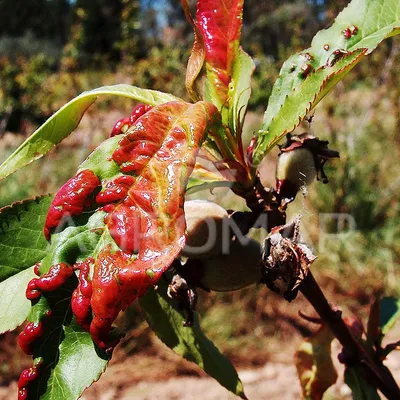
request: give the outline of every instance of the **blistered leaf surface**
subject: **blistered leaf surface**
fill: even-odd
[[[38,361],[42,356],[38,379],[27,387],[28,392],[39,391],[46,398],[76,399],[104,370],[109,356],[106,351],[112,350],[120,338],[111,326],[119,311],[123,310],[136,298],[142,296],[169,266],[184,245],[185,223],[183,212],[184,191],[200,145],[218,111],[212,104],[201,102],[194,104],[174,102],[157,106],[140,117],[126,134],[109,138],[93,152],[81,166],[75,178],[71,178],[52,202],[44,230],[52,242],[38,272],[40,276],[30,281],[28,289],[34,303],[28,317],[29,323],[20,337],[20,345]],[[83,374],[86,362],[89,368]],[[94,184],[87,185],[86,180]]]
[[[187,0],[182,0],[181,2],[186,18],[193,28],[194,32],[194,42],[191,54],[189,58],[186,73],[186,87],[189,94],[191,98],[195,101],[199,100],[200,96],[197,92],[197,89],[195,85],[197,79],[201,71],[206,57],[203,37],[200,31],[191,14],[189,5]]]
[[[201,40],[197,40],[198,46],[203,45],[205,52],[205,57],[207,76],[205,95],[206,100],[213,102],[222,113],[222,122],[229,127],[233,136],[240,138],[240,132],[251,91],[251,76],[254,69],[254,64],[250,56],[242,50],[239,44],[242,25],[243,0],[200,0],[197,4],[196,27],[199,32],[196,36],[201,36]]]
[[[228,87],[231,80],[233,68],[238,49],[242,24],[243,0],[198,0],[197,7],[196,21],[203,37],[206,53],[206,61],[209,77],[209,81],[213,91],[219,99],[221,104],[225,103],[228,93]]]

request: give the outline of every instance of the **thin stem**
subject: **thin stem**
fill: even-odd
[[[341,317],[341,312],[332,308],[326,298],[310,271],[300,286],[300,290],[330,329],[334,335],[339,341],[348,354],[350,354],[353,362],[359,364],[368,380],[371,383],[377,388],[390,400],[400,399],[400,390],[389,370],[380,361],[369,354],[357,337],[350,330]]]

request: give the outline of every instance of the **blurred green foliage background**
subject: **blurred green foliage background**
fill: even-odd
[[[172,93],[186,99],[184,81],[186,64],[193,41],[191,26],[186,22],[178,0],[0,0],[0,157],[3,161],[31,132],[61,106],[83,91],[107,84],[126,83]],[[313,122],[302,127],[331,142],[331,147],[340,151],[341,159],[328,166],[330,183],[312,185],[306,198],[299,196],[292,211],[302,213],[308,241],[318,250],[319,258],[314,265],[316,275],[340,305],[365,318],[366,306],[378,292],[399,296],[400,228],[400,138],[400,41],[395,38],[386,41],[326,97],[316,110]],[[256,61],[246,134],[248,138],[258,129],[281,64],[292,53],[306,48],[317,31],[327,27],[348,1],[318,0],[245,0],[242,46]],[[204,327],[211,337],[235,362],[253,365],[262,363],[279,347],[278,343],[296,333],[308,333],[307,324],[298,317],[296,304],[289,306],[265,288],[257,287],[230,294],[202,294],[200,304]],[[80,163],[109,133],[114,123],[133,107],[132,101],[107,100],[90,109],[75,133],[46,157],[10,177],[0,185],[0,206],[38,194],[56,191],[74,172]],[[355,230],[349,230],[332,217],[321,232],[321,213],[345,213],[353,218]],[[133,308],[128,324],[136,340],[150,334],[136,318],[140,310]],[[3,362],[4,376],[12,376],[21,368]],[[128,340],[123,348],[129,353],[140,350]],[[221,199],[226,193],[216,190],[211,199]],[[273,176],[273,154],[267,164]],[[231,208],[243,207],[229,198]],[[295,303],[307,307],[300,297]]]

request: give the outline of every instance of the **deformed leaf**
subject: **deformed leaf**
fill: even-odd
[[[33,290],[40,290],[38,299],[31,308],[28,318],[38,333],[34,343],[29,338],[29,331],[21,346],[37,360],[41,360],[39,379],[29,384],[28,393],[41,393],[42,398],[70,400],[76,399],[84,389],[100,376],[108,360],[105,350],[111,350],[118,341],[111,326],[119,311],[124,309],[136,298],[144,294],[150,285],[155,284],[163,271],[167,269],[184,244],[185,222],[183,211],[184,191],[201,143],[218,111],[212,104],[201,102],[195,104],[172,102],[155,107],[137,120],[132,129],[122,136],[109,138],[93,152],[81,166],[76,181],[69,180],[60,191],[62,195],[54,197],[45,226],[51,240],[51,245],[40,265],[40,276]],[[91,282],[86,309],[77,309],[74,301],[82,290],[81,269],[86,262],[94,274],[86,279]],[[84,374],[86,361],[88,370]],[[57,271],[64,271],[62,277]],[[57,223],[52,219],[55,214]]]
[[[206,63],[208,82],[213,102],[220,110],[227,98],[235,60],[239,48],[239,44],[242,25],[243,0],[199,0],[197,4],[196,23],[200,31],[203,38],[206,51]]]
[[[130,98],[151,105],[156,105],[171,101],[176,101],[180,99],[168,94],[156,91],[143,89],[128,85],[121,84],[119,85],[101,87],[93,90],[84,92],[65,105],[51,117],[39,128],[8,157],[0,167],[0,180],[15,172],[35,160],[41,157],[70,134],[78,125],[82,117],[88,108],[96,101],[99,96],[108,95],[115,95]]]
[[[46,254],[46,249],[48,244],[43,235],[43,227],[48,209],[52,200],[52,195],[44,196],[17,202],[10,206],[6,206],[0,210],[0,282],[32,266],[43,258]]]
[[[28,390],[29,398],[36,399],[59,400],[75,400],[80,397],[83,391],[99,378],[104,371],[109,360],[109,356],[97,348],[88,332],[84,331],[75,321],[72,317],[70,302],[70,297],[76,283],[70,281],[63,289],[53,293],[46,297],[42,296],[39,302],[34,305],[28,319],[35,322],[45,319],[45,328],[42,336],[34,351],[35,362],[41,360],[40,372],[38,378],[30,384]],[[45,318],[47,310],[51,310],[51,318]]]
[[[197,4],[196,23],[197,51],[192,53],[192,59],[200,58],[202,47],[205,47],[205,59],[207,78],[205,92],[205,99],[214,103],[222,113],[222,122],[229,127],[233,135],[238,137],[240,142],[240,132],[251,91],[251,76],[255,66],[251,58],[239,45],[242,25],[243,11],[243,0],[199,0]]]
[[[244,119],[251,93],[251,77],[255,67],[255,65],[252,59],[243,49],[239,48],[238,51],[237,56],[234,61],[233,68],[232,77],[229,92],[228,94],[230,99],[229,105],[231,110],[229,114],[231,119],[229,125],[234,133],[241,129],[244,121]]]
[[[31,305],[25,295],[25,290],[28,283],[34,276],[33,267],[31,267],[16,274],[4,281],[0,283],[0,334],[10,331],[14,329],[25,321],[29,313]]]
[[[321,399],[325,391],[336,382],[338,375],[332,361],[331,354],[331,343],[334,337],[328,328],[324,326],[311,337],[303,342],[295,353],[295,363],[302,388],[304,398],[315,400]]]
[[[205,59],[205,47],[203,37],[190,12],[188,0],[181,0],[182,5],[186,18],[193,28],[195,38],[191,54],[189,58],[186,73],[186,87],[191,99],[195,101],[199,100],[199,95],[198,95],[195,87],[195,83],[202,69]]]
[[[353,0],[338,16],[330,28],[317,33],[312,42],[311,47],[290,57],[283,65],[270,97],[262,128],[259,133],[259,140],[254,155],[254,159],[257,165],[262,159],[283,136],[298,126],[308,113],[361,59],[365,55],[373,51],[381,41],[400,32],[400,3],[396,0]]]
[[[47,273],[52,265],[60,263],[64,263],[72,265],[80,261],[84,261],[87,257],[92,256],[97,248],[98,244],[106,233],[104,219],[105,213],[101,209],[95,213],[87,213],[80,218],[70,219],[62,228],[62,230],[54,232],[51,239],[51,245],[41,263],[40,268],[41,273]]]
[[[217,188],[231,188],[233,187],[233,183],[229,181],[223,180],[212,180],[206,181],[194,178],[195,179],[189,179],[188,187],[187,188],[186,195],[190,195],[204,190],[210,190],[210,192]]]
[[[184,245],[185,225],[183,206],[185,188],[193,168],[199,147],[217,113],[216,108],[210,103],[199,102],[193,105],[181,102],[174,102],[155,107],[141,118],[139,123],[121,139],[112,155],[113,162],[117,164],[125,177],[118,177],[95,198],[105,204],[111,199],[114,204],[106,217],[106,222],[112,236],[122,251],[115,253],[106,248],[100,253],[95,265],[93,280],[93,297],[91,303],[94,316],[91,326],[92,336],[101,347],[107,346],[107,336],[113,322],[119,311],[124,309],[136,298],[142,296],[149,286],[155,284],[163,272],[167,269]],[[115,203],[116,185],[123,179],[124,193]],[[82,168],[92,169],[92,158],[90,156]]]
[[[141,306],[145,313],[147,321],[153,330],[160,339],[163,342],[175,352],[186,359],[195,363],[210,376],[217,380],[220,384],[233,393],[245,399],[242,382],[240,380],[235,369],[228,359],[223,356],[215,346],[204,334],[200,329],[199,320],[197,313],[195,315],[193,327],[184,327],[185,318],[175,301],[172,300],[166,295],[167,291],[166,283],[161,280],[157,289],[150,289],[145,296],[140,299]]]
[[[234,181],[227,180],[226,178],[217,171],[213,172],[199,164],[196,164],[193,172],[189,179],[189,181],[187,186],[186,195],[188,195],[207,189],[211,191],[215,188],[222,187],[226,187],[230,188],[234,185]]]
[[[257,165],[268,152],[288,133],[294,130],[301,122],[309,112],[331,89],[338,82],[356,65],[365,53],[365,50],[357,50],[344,56],[332,66],[321,67],[312,74],[299,86],[291,90],[278,110],[271,119],[268,125],[265,122],[265,116],[262,130],[259,133],[259,139],[253,154],[253,161]],[[274,101],[271,94],[270,103]]]

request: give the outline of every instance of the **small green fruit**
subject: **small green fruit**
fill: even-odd
[[[261,277],[260,262],[262,254],[262,247],[258,242],[252,239],[247,239],[247,242],[243,244],[237,241],[231,242],[230,250],[229,254],[225,254],[201,260],[199,267],[201,271],[199,279],[200,286],[206,289],[223,292],[241,289],[252,284],[255,284],[261,281]]]
[[[323,169],[325,162],[330,159],[339,157],[339,153],[328,148],[328,142],[320,140],[307,132],[297,136],[287,135],[287,141],[284,145],[280,147],[281,151],[279,155],[276,173],[276,179],[277,183],[276,190],[277,193],[286,205],[294,200],[298,191],[303,187],[311,184],[315,178],[319,179],[321,177],[323,182],[327,184],[328,180]]]
[[[193,258],[213,257],[222,253],[222,246],[223,242],[222,237],[224,232],[228,232],[228,229],[224,229],[224,224],[229,224],[228,212],[224,208],[213,202],[202,200],[193,200],[184,202],[184,207],[187,230],[186,244],[181,253],[181,256]]]
[[[304,148],[297,148],[291,151],[281,153],[278,160],[276,175],[277,180],[280,181],[286,180],[298,190],[303,186],[308,186],[313,182],[317,175],[317,169],[314,155],[311,150]]]

